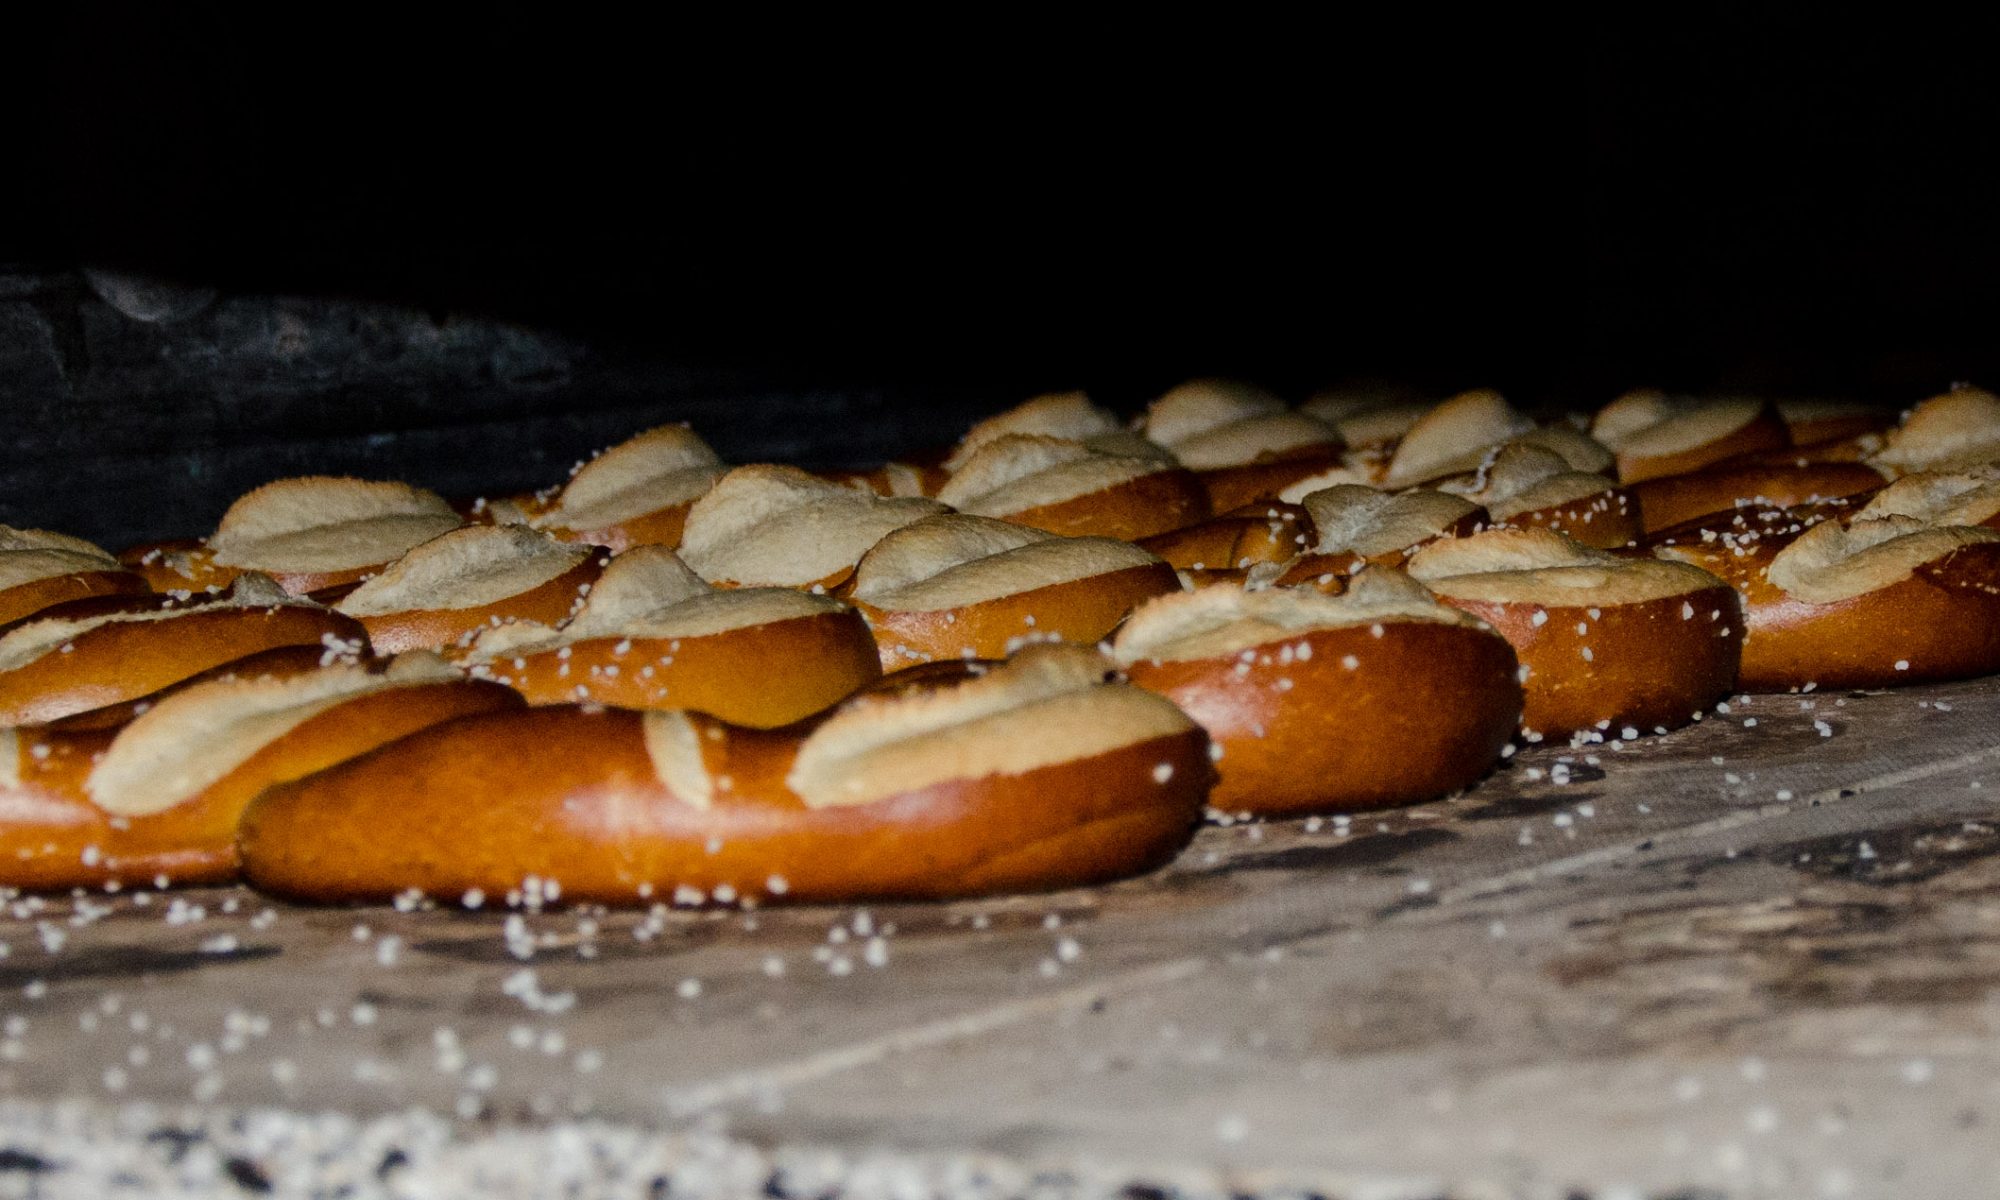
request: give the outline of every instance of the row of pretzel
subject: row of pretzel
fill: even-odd
[[[1272,818],[1413,803],[1472,786],[1521,741],[1633,739],[1695,722],[1731,692],[1891,686],[2000,672],[2000,397],[1962,387],[1894,416],[1852,406],[1630,393],[1590,415],[1536,419],[1489,391],[1414,406],[1363,395],[1320,396],[1297,408],[1246,384],[1197,380],[1125,423],[1078,393],[1039,397],[980,423],[935,456],[853,473],[723,464],[691,429],[663,426],[608,449],[544,492],[459,503],[404,483],[314,477],[280,480],[239,498],[206,537],[108,552],[44,530],[0,531],[0,885],[24,888],[159,886],[240,878],[278,894],[317,901],[525,896],[601,902],[753,903],[947,897],[1092,884],[1155,868],[1183,848],[1207,810]]]

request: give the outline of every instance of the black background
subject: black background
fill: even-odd
[[[1731,20],[1640,30],[1493,22],[1474,29],[1444,10],[1405,11],[1398,31],[1365,30],[1349,9],[1314,12],[1312,27],[953,10],[876,21],[759,13],[748,28],[532,15],[287,12],[161,6],[78,10],[32,47],[19,219],[7,255],[19,263],[143,268],[236,291],[346,295],[497,315],[666,363],[777,367],[814,382],[1008,391],[1084,385],[1129,404],[1188,373],[1241,373],[1294,392],[1353,376],[1385,376],[1439,389],[1493,382],[1524,398],[1592,405],[1633,384],[1858,395],[1904,404],[1957,378],[1996,378],[1992,76],[1975,29],[1899,44],[1878,29]]]

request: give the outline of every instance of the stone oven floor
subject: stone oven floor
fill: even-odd
[[[2000,679],[1882,693],[1740,698],[1691,729],[1627,743],[1527,749],[1469,795],[1377,816],[1208,826],[1176,865],[1147,879],[1092,891],[948,905],[715,912],[380,908],[312,911],[233,889],[8,901],[0,936],[0,1195],[1126,1196],[1547,1197],[1969,1195],[2000,1179]]]

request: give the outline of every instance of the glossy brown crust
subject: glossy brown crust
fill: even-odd
[[[1302,447],[1260,458],[1252,463],[1197,471],[1196,475],[1207,493],[1211,511],[1222,514],[1259,501],[1275,499],[1281,491],[1292,484],[1340,465],[1343,451],[1336,443]]]
[[[1206,491],[1192,472],[1177,468],[1146,474],[1114,487],[1053,504],[1004,515],[990,514],[1009,522],[1065,536],[1105,536],[1133,542],[1206,519],[1211,513]]]
[[[78,620],[107,615],[172,610],[191,610],[214,602],[215,597],[209,594],[181,597],[156,593],[134,593],[101,595],[63,601],[39,610],[31,616],[0,626],[0,638],[28,624],[50,620]]]
[[[1634,486],[1648,534],[1715,513],[1726,512],[1752,502],[1785,508],[1817,499],[1834,499],[1855,496],[1878,489],[1887,482],[1879,471],[1858,462],[1802,462],[1796,460],[1739,465],[1726,464],[1703,471],[1649,480]]]
[[[70,640],[71,651],[56,649],[10,671],[0,672],[0,725],[36,724],[141,697],[219,665],[279,646],[324,646],[326,638],[365,647],[366,634],[359,623],[328,610],[291,604],[269,607],[214,606],[160,621],[111,623],[94,627]]]
[[[1503,526],[1545,528],[1561,532],[1585,546],[1609,550],[1624,548],[1636,542],[1643,534],[1643,504],[1632,489],[1614,487],[1604,492],[1567,503],[1519,513],[1495,524]]]
[[[1008,655],[1019,638],[1054,639],[1089,645],[1110,634],[1141,601],[1181,589],[1173,568],[1165,563],[1150,563],[1029,590],[954,609],[934,610],[879,609],[862,601],[849,598],[874,631],[883,670],[890,671],[925,662],[956,659],[1000,659]]]
[[[0,626],[24,619],[55,605],[102,596],[144,595],[151,590],[142,576],[130,571],[105,570],[77,572],[34,581],[0,591]]]
[[[219,781],[187,801],[156,814],[115,819],[88,799],[83,785],[96,755],[108,747],[116,731],[62,733],[51,730],[24,731],[18,750],[19,787],[0,786],[0,885],[31,889],[151,883],[158,875],[180,884],[225,883],[237,876],[236,823],[246,805],[267,786],[300,778],[432,724],[465,715],[518,707],[521,701],[505,688],[473,680],[395,689],[361,696],[316,715],[265,747]]]
[[[198,540],[185,539],[141,544],[119,554],[119,561],[144,579],[150,589],[157,592],[200,591],[225,587],[252,568],[222,565],[214,562],[214,551]],[[300,596],[361,582],[382,570],[386,562],[335,571],[307,572],[262,571],[290,595]],[[165,560],[168,553],[181,554],[187,573],[177,570]]]
[[[1867,433],[1735,456],[1714,464],[1714,469],[1757,466],[1794,466],[1814,464],[1863,462],[1883,448],[1883,439],[1879,434]]]
[[[671,639],[597,638],[518,657],[503,656],[479,669],[480,674],[517,689],[535,706],[590,702],[635,709],[690,709],[751,728],[770,728],[796,722],[830,707],[881,676],[875,640],[858,612],[835,611],[774,621],[706,636]]]
[[[563,542],[601,546],[616,554],[640,545],[662,545],[671,549],[679,547],[688,513],[695,501],[691,499],[597,529],[585,530],[552,525],[542,526],[543,531]]]
[[[414,649],[436,649],[451,646],[481,629],[511,621],[535,621],[555,627],[570,617],[586,586],[595,583],[610,555],[600,549],[563,573],[531,589],[486,605],[460,609],[417,610],[358,618],[376,652],[386,656]]]
[[[1784,448],[1791,444],[1789,431],[1775,409],[1767,403],[1752,420],[1726,436],[1673,454],[1646,456],[1618,453],[1616,461],[1619,481],[1628,485],[1659,477],[1686,474],[1735,455]]]
[[[1440,597],[1442,601],[1489,622],[1512,646],[1526,672],[1522,729],[1547,737],[1562,738],[1579,731],[1601,729],[1614,738],[1626,726],[1643,733],[1685,726],[1735,687],[1743,641],[1744,621],[1735,592],[1726,587],[1713,587],[1639,603],[1596,607],[1584,605],[1558,607]]]
[[[500,523],[499,511],[511,508],[510,519],[530,521],[554,509],[561,487],[553,487],[543,490],[518,493],[502,497],[482,497],[452,500],[450,505],[468,524],[489,525]]]
[[[2000,672],[2000,544],[1968,545],[1916,569],[1906,580],[1831,604],[1806,603],[1770,582],[1765,574],[1777,554],[1803,531],[1801,523],[1759,537],[1705,542],[1683,530],[1674,531],[1674,544],[1655,553],[1703,567],[1727,581],[1741,596],[1747,624],[1739,688],[1751,692],[1784,692],[1813,685],[1819,688],[1888,687],[1973,677]]]
[[[1455,625],[1406,621],[1367,626],[1312,631],[1261,647],[1247,664],[1240,654],[1188,661],[1136,662],[1126,672],[1133,683],[1170,699],[1205,729],[1222,750],[1211,806],[1230,813],[1278,816],[1373,809],[1422,801],[1470,786],[1490,769],[1519,725],[1523,702],[1514,653],[1491,632]]]
[[[119,553],[117,557],[121,564],[143,578],[152,590],[163,593],[175,591],[199,591],[226,586],[240,573],[237,569],[218,567],[213,563],[213,553],[199,539],[172,539],[138,544]],[[168,554],[185,556],[188,573],[183,574],[167,563]]]
[[[559,707],[475,717],[435,727],[308,778],[267,791],[252,804],[239,829],[246,876],[259,887],[285,896],[331,902],[381,900],[410,888],[453,901],[472,888],[499,897],[531,875],[559,883],[562,901],[622,904],[670,899],[684,886],[712,898],[719,886],[766,903],[931,900],[1089,885],[1144,872],[1165,862],[1192,838],[1210,778],[1203,734],[1193,729],[1080,760],[1009,776],[954,781],[868,804],[818,809],[807,808],[783,783],[801,741],[798,730],[746,731],[692,718],[720,735],[701,742],[712,771],[732,784],[704,810],[673,796],[654,773],[635,712]]]
[[[1346,590],[1348,578],[1369,566],[1402,568],[1415,553],[1436,541],[1469,536],[1496,526],[1484,509],[1478,509],[1464,515],[1436,532],[1400,548],[1364,556],[1351,551],[1315,552],[1299,555],[1274,582],[1274,586],[1306,586],[1329,595],[1338,595]]]
[[[319,645],[292,645],[264,651],[227,662],[198,673],[147,695],[74,714],[46,724],[43,728],[52,732],[73,733],[119,728],[165,698],[193,686],[221,678],[257,678],[282,679],[308,673],[328,664],[330,657],[326,647]]]
[[[1800,448],[1813,447],[1825,443],[1840,442],[1883,431],[1894,426],[1896,417],[1891,410],[1846,413],[1790,422],[1788,429],[1793,444]]]
[[[1176,568],[1209,569],[1242,569],[1259,563],[1288,561],[1316,540],[1311,517],[1301,505],[1273,501],[1245,506],[1185,527],[1141,539],[1138,544]]]

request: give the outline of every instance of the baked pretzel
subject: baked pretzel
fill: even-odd
[[[1619,481],[1629,485],[1656,478],[1684,474],[1741,454],[1789,447],[1790,434],[1775,408],[1766,401],[1741,397],[1700,398],[1673,396],[1646,388],[1621,395],[1597,413],[1589,429],[1592,437],[1615,451]]]
[[[1194,474],[1160,457],[1104,453],[1083,442],[1037,435],[1005,434],[986,442],[964,460],[938,494],[938,500],[965,513],[999,519],[1066,536],[1101,536],[1133,541],[1192,523],[1210,515],[1207,494]]]
[[[276,480],[241,496],[226,510],[215,531],[204,540],[154,543],[129,549],[120,559],[145,577],[155,591],[204,590],[225,586],[243,572],[261,572],[295,595],[302,595],[361,581],[419,544],[463,524],[460,514],[438,494],[403,483],[320,476]]]
[[[861,556],[890,531],[944,510],[938,502],[922,498],[883,498],[785,466],[751,465],[730,471],[690,509],[679,554],[684,562],[704,579],[719,586],[788,587],[825,591],[845,586]]]
[[[1181,464],[1194,471],[1207,492],[1212,512],[1225,512],[1272,497],[1297,480],[1323,471],[1341,462],[1342,441],[1332,425],[1306,413],[1291,410],[1275,396],[1255,386],[1231,380],[1203,379],[1178,385],[1151,403],[1141,427],[1149,439],[1166,447]]]
[[[515,688],[533,704],[596,703],[639,709],[692,709],[741,725],[764,728],[786,725],[826,709],[879,677],[877,643],[856,611],[832,599],[789,588],[713,589],[669,551],[658,545],[637,547],[612,558],[573,617],[556,625],[522,620],[488,628],[452,655],[475,675]],[[767,669],[773,661],[785,664],[782,672]]]
[[[1497,530],[1429,543],[1411,558],[1407,569],[1443,602],[1482,618],[1509,641],[1521,663],[1525,700],[1522,727],[1534,736],[1557,737],[1601,731],[1663,732],[1694,720],[1735,686],[1745,626],[1736,594],[1721,578],[1686,564],[1619,556],[1585,546],[1555,531],[1531,528]]]
[[[1437,487],[1461,495],[1485,509],[1494,525],[1546,528],[1561,532],[1586,545],[1602,549],[1620,549],[1635,542],[1643,532],[1641,506],[1634,494],[1605,475],[1575,470],[1562,455],[1524,440],[1501,446],[1470,476],[1440,482]]]
[[[541,511],[525,515],[528,522],[562,540],[599,545],[616,552],[640,545],[678,546],[690,506],[727,471],[714,451],[685,425],[667,425],[645,431],[583,462]]]
[[[243,817],[240,837],[245,873],[261,889],[313,901],[373,901],[411,890],[453,899],[474,888],[497,896],[536,877],[546,893],[577,902],[711,901],[808,902],[947,898],[1096,884],[1159,866],[1191,838],[1212,780],[1205,735],[1172,704],[1130,685],[1105,682],[1108,665],[1094,650],[1043,644],[1003,664],[934,664],[892,677],[817,722],[776,731],[750,731],[697,714],[565,706],[472,717],[421,731],[367,755],[263,793]]]
[[[1090,644],[1109,634],[1140,601],[1179,589],[1172,568],[1142,548],[1109,538],[1065,538],[1026,527],[980,517],[954,514],[927,518],[886,535],[859,563],[849,598],[874,630],[885,671],[945,658],[1002,658],[1023,642],[1051,638]]]
[[[142,576],[123,567],[114,557],[88,541],[56,533],[0,526],[0,628],[56,605],[101,596],[140,595],[150,590]]]
[[[1483,508],[1460,496],[1425,488],[1395,493],[1349,484],[1325,489],[1304,497],[1304,505],[1312,519],[1317,541],[1303,554],[1285,566],[1274,582],[1280,586],[1307,585],[1332,595],[1345,590],[1347,578],[1368,566],[1401,567],[1418,548],[1438,539],[1468,535],[1488,526],[1491,520]]]
[[[1725,579],[1741,594],[1747,624],[1740,687],[1751,692],[1841,687],[1881,687],[1981,675],[2000,670],[2000,534],[1990,525],[2000,504],[2000,488],[1974,477],[1915,475],[1893,485],[1860,510],[1833,505],[1787,509],[1755,506],[1667,530],[1648,543],[1657,556],[1699,566]]]
[[[433,723],[519,705],[518,697],[495,685],[465,681],[434,656],[386,662],[344,664],[273,676],[250,666],[171,692],[121,727],[88,729],[61,727],[0,729],[0,839],[11,851],[0,855],[0,885],[36,889],[146,882],[208,883],[228,881],[236,875],[235,826],[244,806],[265,787],[312,773]]]
[[[68,603],[46,609],[0,633],[0,725],[35,724],[142,697],[214,667],[275,647],[298,646],[365,649],[366,633],[358,622],[310,601],[291,596],[267,578],[253,573],[238,576],[225,591],[180,598],[169,596],[109,596]]]
[[[593,546],[565,543],[520,524],[466,526],[421,544],[336,600],[335,609],[361,623],[378,653],[394,654],[413,649],[436,649],[450,646],[490,626],[517,619],[556,623],[570,617],[600,573],[609,552]]]
[[[1219,780],[1210,803],[1226,812],[1274,816],[1376,808],[1419,801],[1468,787],[1491,768],[1516,730],[1523,707],[1514,654],[1503,639],[1483,623],[1442,605],[1402,573],[1370,567],[1339,597],[1291,587],[1254,591],[1220,585],[1152,600],[1133,613],[1113,642],[1113,654],[1135,684],[1166,696],[1206,729],[1219,751]]]

